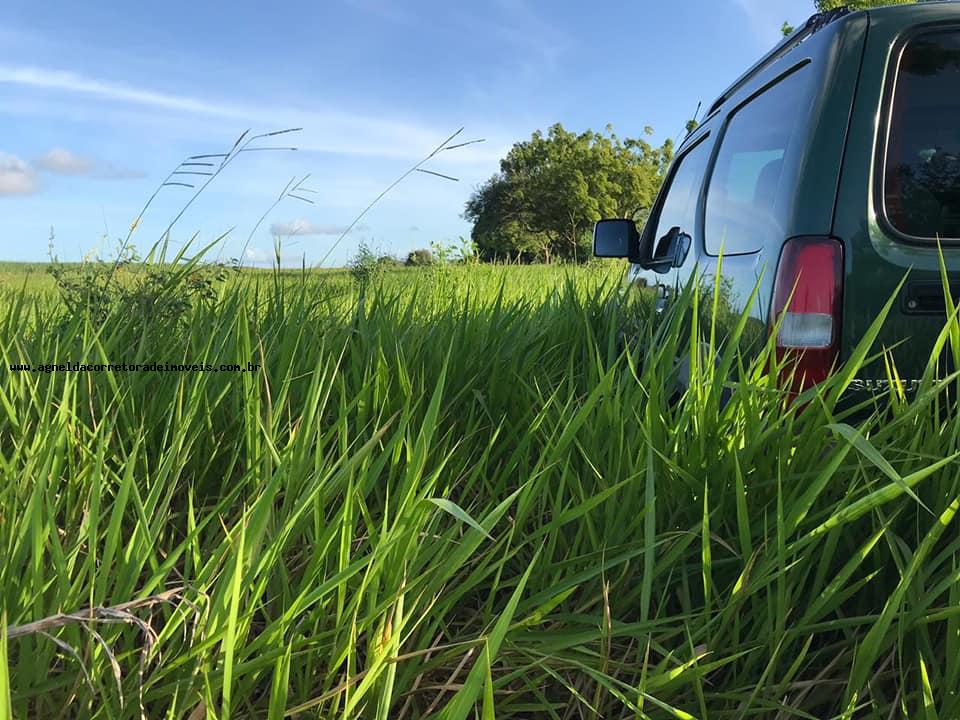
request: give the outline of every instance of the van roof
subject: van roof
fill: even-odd
[[[868,17],[877,19],[894,17],[905,22],[933,20],[940,21],[947,19],[960,21],[960,0],[918,0],[914,2],[856,11],[843,7],[827,12],[812,15],[803,25],[775,46],[728,87],[711,103],[699,123],[698,128],[686,135],[680,144],[679,151],[699,138],[701,133],[729,100],[752,81],[773,65],[794,52],[813,36],[827,29],[831,32],[840,32],[842,26],[861,18]]]
[[[817,32],[841,20],[861,15],[874,14],[879,17],[895,14],[923,13],[930,10],[932,5],[941,8],[950,6],[950,12],[956,11],[960,14],[960,0],[919,0],[915,3],[890,5],[869,10],[856,11],[843,7],[823,13],[814,14],[799,28],[792,34],[783,40],[751,67],[722,93],[708,108],[705,119],[714,114],[734,94],[760,72],[774,62],[785,56]]]
[[[796,30],[765,55],[722,93],[710,106],[705,117],[708,117],[718,110],[738,90],[758,73],[772,63],[786,55],[792,50],[821,29],[852,13],[846,7],[823,13],[819,13],[810,17],[803,26]]]

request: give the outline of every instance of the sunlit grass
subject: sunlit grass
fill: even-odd
[[[737,351],[748,321],[710,336],[719,297],[705,291],[681,298],[687,311],[654,318],[643,294],[622,294],[616,264],[586,268],[468,267],[391,272],[360,301],[348,275],[244,277],[227,283],[215,305],[196,307],[181,329],[158,335],[118,308],[101,326],[83,317],[66,320],[48,297],[11,292],[0,313],[3,382],[0,386],[0,616],[10,629],[84,608],[108,608],[166,593],[163,602],[90,613],[95,622],[66,622],[8,640],[9,692],[0,666],[0,716],[7,701],[18,717],[186,717],[568,717],[707,718],[762,717],[960,717],[960,543],[954,518],[960,493],[960,428],[944,387],[930,380],[912,401],[853,407],[837,401],[868,349],[821,389],[793,402],[778,389],[769,347],[747,357]],[[10,373],[9,363],[60,361],[260,363],[258,373]],[[676,385],[677,358],[689,359],[690,386]]]

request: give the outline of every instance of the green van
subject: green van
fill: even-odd
[[[960,2],[927,2],[858,12],[843,10],[817,15],[753,66],[710,106],[702,123],[683,141],[642,232],[629,220],[601,220],[594,233],[595,255],[630,259],[630,280],[656,289],[658,306],[665,306],[697,267],[706,277],[714,276],[722,252],[721,273],[735,309],[741,309],[759,280],[760,294],[749,314],[767,326],[783,315],[776,344],[784,351],[797,350],[807,382],[818,382],[847,357],[909,270],[909,277],[877,342],[893,351],[899,375],[908,386],[919,381],[945,320],[939,245],[950,277],[960,292]],[[873,364],[857,382],[867,389],[880,389],[887,375],[882,365]]]

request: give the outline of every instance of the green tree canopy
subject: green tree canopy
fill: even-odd
[[[844,7],[854,10],[861,10],[892,5],[912,4],[918,0],[814,0],[814,4],[817,12],[825,12],[838,9]],[[782,34],[786,37],[792,34],[795,29],[792,25],[785,21],[781,28]]]
[[[608,125],[605,133],[590,131],[574,133],[555,123],[545,135],[537,130],[528,141],[516,143],[501,162],[499,172],[475,190],[467,203],[464,217],[473,223],[472,238],[484,258],[508,257],[541,258],[548,262],[553,258],[584,259],[590,255],[590,236],[593,224],[603,217],[642,219],[649,210],[673,153],[673,144],[669,140],[657,148],[643,139],[618,138]]]
[[[837,9],[843,7],[847,7],[852,10],[861,10],[891,5],[908,4],[915,2],[917,0],[814,0],[815,5],[818,12],[824,12]]]

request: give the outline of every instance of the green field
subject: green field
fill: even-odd
[[[711,293],[683,298],[684,312],[654,317],[643,294],[620,293],[621,265],[578,267],[457,266],[388,272],[361,292],[348,274],[247,273],[217,286],[215,296],[161,322],[131,306],[111,305],[105,317],[65,309],[41,268],[21,291],[16,268],[2,269],[0,428],[0,710],[19,718],[582,718],[959,718],[960,702],[960,536],[954,516],[960,504],[960,428],[947,386],[927,381],[916,399],[880,398],[875,406],[849,408],[839,400],[868,349],[811,396],[792,402],[778,387],[769,348],[741,357],[738,320],[719,325]],[[9,365],[59,363],[259,364],[254,372],[147,371],[15,372]],[[675,395],[677,358],[690,361],[690,388]],[[960,354],[960,326],[954,317],[941,340]],[[722,402],[731,376],[741,378]]]

